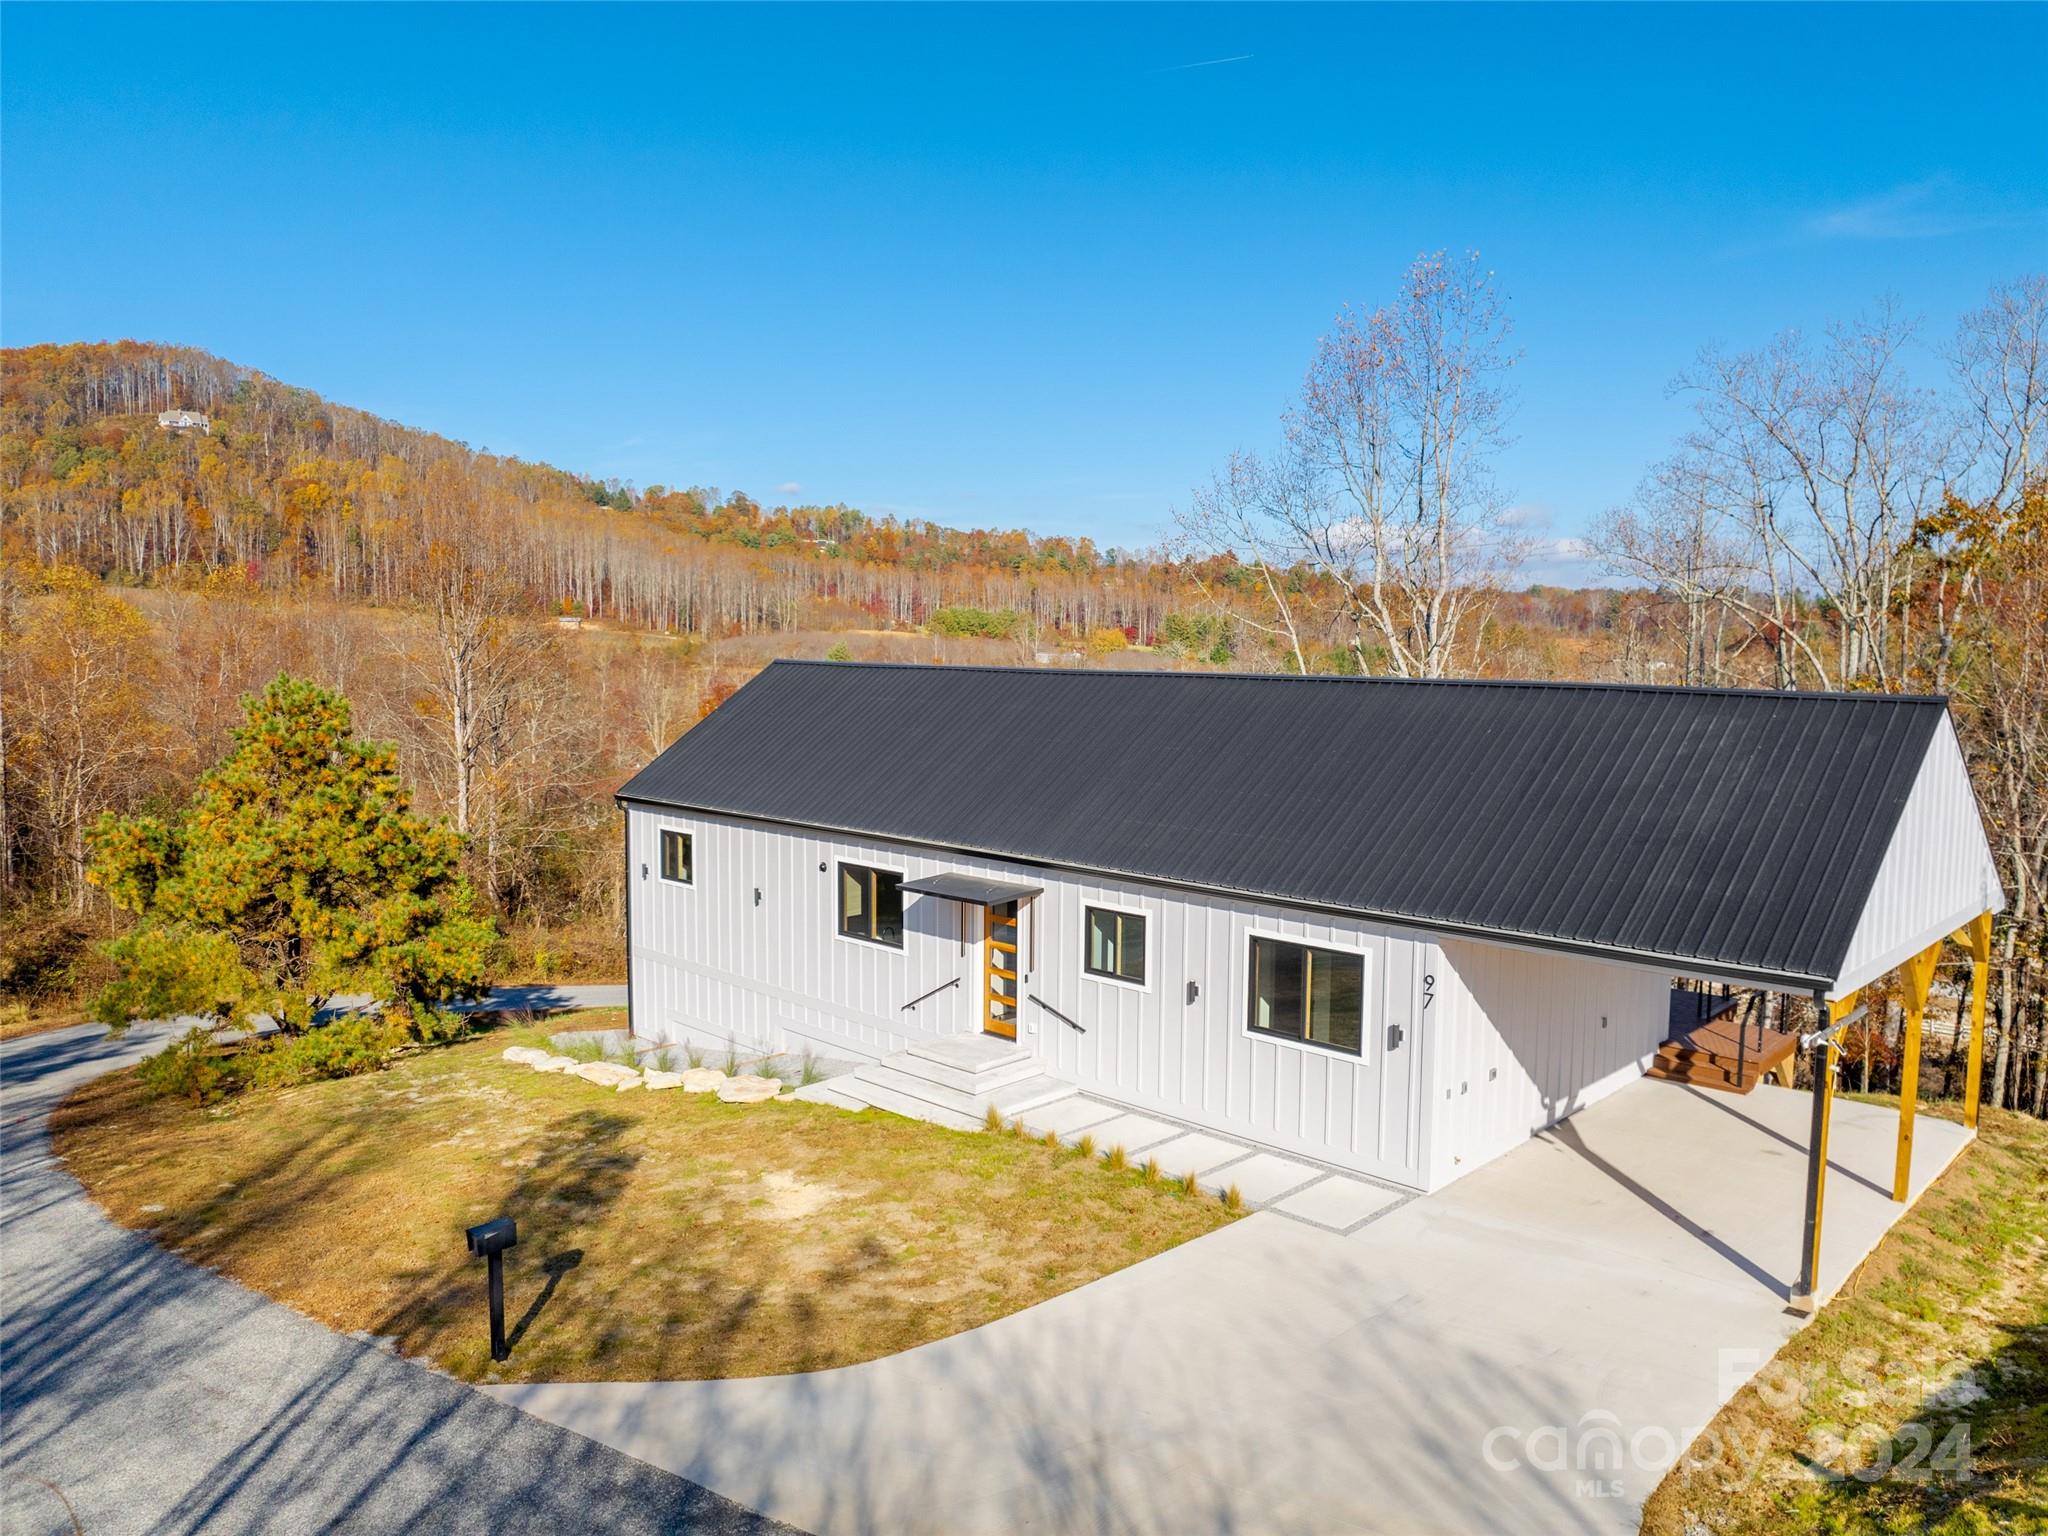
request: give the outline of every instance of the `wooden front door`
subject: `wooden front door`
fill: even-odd
[[[1016,1039],[1019,995],[1018,937],[1019,933],[1019,903],[1015,900],[987,906],[984,910],[984,1032],[1011,1040]]]

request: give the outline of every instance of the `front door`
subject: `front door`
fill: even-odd
[[[1013,900],[984,907],[984,977],[983,1024],[984,1032],[1014,1041],[1017,1035],[1019,971],[1018,959],[1019,903]]]

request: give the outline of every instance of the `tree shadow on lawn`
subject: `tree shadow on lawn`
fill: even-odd
[[[544,1283],[508,1335],[508,1346],[517,1347],[572,1273],[585,1262],[585,1248],[565,1245],[581,1228],[600,1222],[623,1197],[643,1154],[623,1143],[636,1121],[614,1111],[587,1107],[550,1122],[526,1142],[523,1150],[532,1163],[479,1220],[501,1213],[520,1223],[520,1241],[506,1256],[508,1291],[533,1272],[526,1256],[537,1252]],[[417,1348],[448,1329],[462,1314],[484,1319],[487,1269],[459,1248],[460,1233],[451,1229],[447,1260],[393,1277],[410,1294],[375,1326],[376,1333],[397,1338],[406,1348]]]
[[[1890,1435],[1872,1440],[1852,1424],[1850,1435],[1860,1464],[1825,1466],[1799,1451],[1792,1457],[1822,1483],[1816,1500],[1831,1529],[1940,1529],[1968,1505],[1997,1525],[2028,1529],[2048,1519],[2048,1412],[2044,1412],[2038,1383],[2048,1375],[2048,1327],[2031,1318],[2005,1315],[1996,1320],[2007,1336],[2001,1344],[1927,1392],[1911,1412],[1899,1415]]]

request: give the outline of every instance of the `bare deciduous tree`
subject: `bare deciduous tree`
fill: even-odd
[[[1658,467],[1630,505],[1610,512],[1595,523],[1589,538],[1607,572],[1669,596],[1679,604],[1684,623],[1681,683],[1717,685],[1726,680],[1726,667],[1738,652],[1727,645],[1727,627],[1732,616],[1749,617],[1751,635],[1763,632],[1762,616],[1747,597],[1753,566],[1746,551],[1755,544],[1724,503],[1715,484],[1694,459],[1681,455]]]
[[[1440,251],[1410,264],[1397,302],[1361,317],[1347,310],[1321,342],[1287,426],[1291,448],[1330,478],[1334,492],[1300,531],[1312,557],[1342,588],[1361,664],[1376,646],[1399,676],[1439,677],[1454,672],[1460,631],[1519,560],[1522,546],[1506,524],[1490,471],[1490,453],[1504,443],[1509,404],[1504,378],[1517,359],[1509,346],[1510,321],[1494,276],[1473,254],[1458,260]]]
[[[1189,561],[1189,575],[1210,605],[1241,617],[1246,625],[1285,643],[1299,673],[1310,671],[1303,640],[1306,594],[1291,590],[1291,577],[1311,555],[1299,528],[1309,515],[1298,499],[1314,490],[1303,487],[1297,465],[1281,460],[1278,468],[1255,454],[1233,453],[1208,486],[1196,489],[1187,508],[1174,513],[1177,534],[1175,554]],[[1205,578],[1195,558],[1204,553],[1227,554],[1256,573],[1259,614],[1245,615]]]
[[[1305,566],[1331,584],[1359,668],[1436,678],[1460,670],[1458,646],[1523,552],[1523,543],[1506,523],[1490,472],[1491,453],[1503,443],[1509,404],[1503,377],[1513,365],[1506,308],[1493,277],[1473,256],[1458,260],[1439,252],[1411,263],[1396,302],[1361,316],[1346,310],[1319,343],[1296,406],[1285,416],[1285,448],[1266,458],[1235,455],[1179,523],[1193,546],[1255,565],[1273,609],[1270,632],[1284,636],[1299,666],[1306,667],[1303,615],[1282,583],[1289,567]]]
[[[1884,688],[1898,680],[1908,646],[1893,598],[1910,580],[1914,530],[1940,502],[1957,466],[1955,425],[1935,395],[1906,381],[1901,357],[1913,328],[1887,303],[1871,319],[1831,329],[1818,349],[1791,332],[1760,351],[1732,354],[1709,350],[1677,386],[1695,397],[1700,425],[1687,446],[1722,489],[1726,514],[1744,521],[1760,578],[1773,592],[1773,622],[1784,628],[1784,592],[1790,587],[1818,596],[1833,613],[1833,657],[1787,633],[1824,688],[1869,682]]]

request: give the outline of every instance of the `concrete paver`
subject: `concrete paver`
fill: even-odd
[[[1333,1175],[1274,1202],[1273,1209],[1278,1213],[1339,1230],[1347,1230],[1404,1199],[1403,1193],[1359,1180]]]
[[[1121,1145],[1134,1156],[1181,1134],[1183,1127],[1136,1113],[1126,1113],[1087,1128],[1087,1134],[1092,1135],[1099,1150],[1105,1151],[1114,1146]]]
[[[1250,1157],[1215,1170],[1202,1181],[1221,1190],[1235,1185],[1246,1201],[1254,1205],[1264,1205],[1325,1175],[1326,1169],[1269,1152],[1259,1152]]]
[[[1191,1132],[1147,1149],[1145,1156],[1157,1158],[1163,1171],[1170,1176],[1182,1176],[1189,1172],[1202,1176],[1223,1165],[1244,1159],[1254,1150],[1244,1145],[1201,1133]]]
[[[1022,1117],[1028,1130],[1040,1136],[1049,1130],[1063,1136],[1114,1118],[1119,1112],[1115,1107],[1083,1096],[1075,1095],[1026,1112]]]

